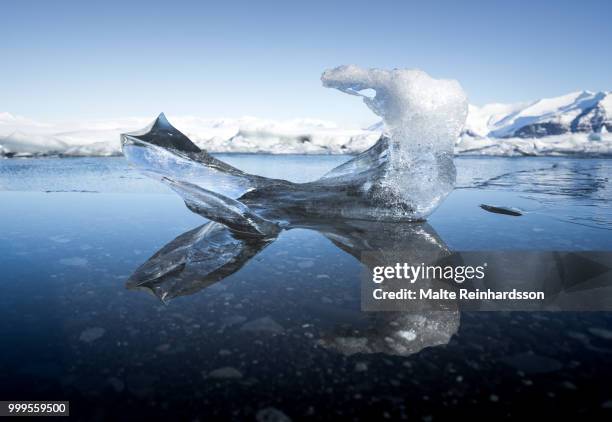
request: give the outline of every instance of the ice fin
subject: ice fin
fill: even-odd
[[[258,178],[247,174],[215,158],[199,148],[187,137],[170,124],[162,112],[155,121],[143,130],[121,135],[122,147],[124,155],[130,163],[149,176],[160,180],[166,177],[176,181],[183,181],[197,185],[209,190],[218,192],[232,198],[237,198],[252,188],[257,185]]]
[[[167,119],[163,111],[150,125],[140,131],[123,134],[121,136],[123,145],[131,143],[146,143],[164,148],[170,148],[179,151],[197,153],[201,151],[190,139],[177,129],[172,126]]]

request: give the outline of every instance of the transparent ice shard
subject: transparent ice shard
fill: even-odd
[[[209,191],[213,191],[233,199],[237,198],[253,187],[258,186],[258,177],[249,175],[215,158],[199,148],[188,138],[170,124],[162,112],[152,124],[140,131],[121,135],[123,153],[129,162],[148,176],[160,180],[167,179],[191,183]]]
[[[325,72],[322,77],[325,86],[334,87],[353,95],[362,95],[366,104],[385,121],[386,131],[375,145],[346,163],[334,169],[317,181],[306,183],[295,183],[248,174],[219,160],[202,150],[171,125],[162,113],[151,125],[141,131],[121,135],[123,152],[129,162],[150,176],[167,183],[184,198],[190,209],[208,218],[230,225],[237,224],[241,230],[266,236],[276,233],[278,227],[304,217],[341,218],[387,221],[423,221],[439,204],[453,188],[456,173],[453,161],[453,145],[463,126],[467,112],[467,99],[457,81],[437,80],[418,70],[397,70],[361,69],[354,66],[343,66]],[[359,91],[372,88],[377,94],[373,97],[364,96]]]

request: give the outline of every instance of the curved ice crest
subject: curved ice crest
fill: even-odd
[[[296,183],[248,174],[213,157],[197,146],[168,122],[163,113],[148,127],[141,131],[121,135],[123,152],[127,159],[146,174],[168,184],[183,197],[191,210],[240,232],[260,236],[274,236],[283,226],[304,218],[343,218],[388,221],[423,221],[440,203],[453,188],[455,177],[453,146],[464,124],[467,113],[467,99],[457,81],[433,79],[420,70],[398,70],[362,69],[355,66],[342,66],[326,71],[322,76],[323,84],[353,95],[361,95],[368,106],[385,121],[385,132],[374,146],[314,182]],[[373,89],[377,94],[370,98],[359,91]]]
[[[456,80],[437,80],[419,70],[395,69],[391,70],[377,69],[363,69],[356,66],[341,66],[322,73],[323,86],[335,88],[348,94],[361,96],[368,107],[383,119],[385,130],[383,137],[387,139],[387,160],[384,172],[378,181],[383,203],[396,202],[410,205],[415,219],[425,219],[453,189],[456,173],[453,161],[454,145],[462,130],[467,116],[468,106],[466,95]],[[374,90],[376,95],[370,96],[363,94],[363,90]]]

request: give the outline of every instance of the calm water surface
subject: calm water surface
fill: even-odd
[[[413,350],[398,350],[387,328],[398,322],[360,312],[360,261],[319,230],[296,229],[284,232],[228,277],[163,303],[153,293],[126,289],[125,282],[141,264],[174,238],[205,223],[202,218],[190,212],[174,192],[128,168],[123,158],[46,159],[0,159],[0,399],[70,399],[73,416],[103,420],[166,417],[182,420],[204,420],[211,416],[239,420],[334,419],[436,417],[477,411],[481,414],[515,415],[519,413],[605,412],[612,407],[611,375],[612,317],[609,313],[462,313],[447,338],[435,342],[425,339]],[[450,250],[612,250],[612,160],[543,158],[459,158],[457,188],[428,221],[427,233],[438,237]],[[297,181],[313,180],[348,158],[340,156],[293,156],[219,155],[225,161],[249,172]],[[517,217],[488,213],[478,207],[481,203],[521,208],[525,215]]]

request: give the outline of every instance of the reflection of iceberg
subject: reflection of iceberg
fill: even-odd
[[[192,294],[221,280],[235,272],[271,242],[258,236],[244,235],[216,222],[210,222],[182,234],[162,248],[146,262],[137,269],[127,282],[127,287],[133,289],[149,290],[163,301],[168,301],[174,297]]]
[[[127,288],[147,290],[166,302],[176,297],[193,294],[220,281],[241,269],[252,258],[272,242],[274,237],[263,238],[237,232],[215,222],[210,222],[181,235],[165,246],[137,269],[127,282]],[[431,346],[446,344],[459,327],[459,313],[457,309],[446,312],[433,311],[413,312],[361,312],[356,309],[343,309],[340,313],[335,305],[332,313],[322,305],[304,304],[306,310],[325,314],[325,327],[320,327],[322,334],[317,344],[327,349],[348,355],[359,353],[383,353],[397,355],[409,355]],[[286,228],[305,228],[317,231],[329,239],[339,248],[361,261],[365,253],[385,262],[409,258],[417,261],[433,262],[450,254],[448,248],[428,224],[403,224],[349,220],[326,220],[302,218]],[[397,251],[398,256],[393,256],[393,251]],[[371,262],[362,261],[367,266]]]
[[[464,93],[455,81],[435,80],[420,71],[398,70],[365,70],[354,67],[341,67],[323,73],[323,84],[360,96],[359,91],[370,88],[376,91],[375,97],[363,97],[366,104],[385,121],[387,131],[374,146],[314,182],[300,184],[247,174],[213,157],[200,149],[167,121],[163,114],[150,126],[142,131],[122,135],[123,152],[129,161],[149,175],[167,183],[184,198],[191,209],[208,218],[215,219],[222,213],[225,225],[237,224],[241,231],[267,236],[277,230],[276,223],[283,223],[289,217],[299,215],[393,221],[421,220],[428,216],[452,189],[456,177],[453,162],[453,145],[465,122],[467,105]]]
[[[240,269],[252,258],[276,239],[276,235],[267,237],[255,236],[231,229],[217,222],[212,221],[182,234],[163,247],[137,269],[127,282],[127,288],[149,290],[162,300],[167,301],[179,296],[192,294],[222,280]],[[356,220],[327,220],[302,218],[286,226],[287,229],[301,228],[317,231],[332,241],[334,245],[369,266],[373,259],[381,262],[393,262],[409,258],[419,262],[434,262],[451,254],[445,244],[427,223],[418,223],[401,225],[394,223],[372,222]],[[362,259],[367,253],[367,261]]]
[[[339,327],[326,335],[318,343],[323,347],[345,355],[380,353],[394,355],[407,356],[418,352],[427,347],[446,345],[459,328],[460,318],[458,311],[430,311],[417,313],[403,312],[395,312],[367,313],[361,318],[366,321],[361,325],[355,324],[349,328]]]

